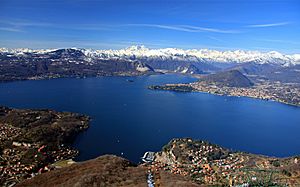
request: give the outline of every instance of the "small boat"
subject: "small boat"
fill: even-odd
[[[125,80],[128,82],[135,82],[133,80],[129,79]]]

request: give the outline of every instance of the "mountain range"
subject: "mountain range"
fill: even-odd
[[[300,54],[287,55],[274,51],[269,52],[249,51],[238,50],[232,51],[222,51],[203,49],[195,49],[187,50],[175,48],[153,49],[146,48],[145,46],[132,46],[127,48],[118,50],[100,50],[73,48],[63,49],[45,49],[41,50],[23,49],[12,49],[0,48],[0,80],[28,79],[33,77],[37,77],[88,76],[115,75],[136,75],[157,72],[172,72],[190,74],[208,74],[221,71],[225,71],[234,69],[238,70],[244,74],[250,76],[285,82],[300,82]]]
[[[159,60],[184,61],[198,62],[215,63],[238,63],[255,62],[261,64],[269,63],[274,64],[278,64],[288,66],[300,64],[300,54],[287,55],[280,53],[276,51],[266,52],[237,50],[233,51],[221,51],[205,49],[193,49],[187,50],[175,48],[150,49],[142,45],[140,46],[132,46],[124,49],[116,50],[100,50],[86,49],[72,48],[70,49],[81,51],[86,57],[91,59],[95,58],[100,59],[116,59],[114,58],[122,59],[133,60],[137,59],[142,60],[143,58]],[[0,53],[8,53],[20,55],[29,54],[27,53],[44,54],[49,53],[59,50],[57,49],[44,49],[40,50],[24,49],[14,49],[0,48]]]

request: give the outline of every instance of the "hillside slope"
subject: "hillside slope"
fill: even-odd
[[[45,186],[43,187],[62,186],[66,187],[71,186],[101,186],[105,187],[122,186],[134,186],[147,187],[147,167],[143,165],[138,166],[123,158],[118,157],[113,155],[105,155],[95,159],[79,163],[74,164],[68,167],[63,168],[39,175],[29,180],[27,180],[17,185],[17,187],[22,187],[26,186],[34,187],[38,187]],[[172,174],[162,171],[161,176],[160,182],[161,186],[171,187],[174,186],[188,186],[192,187],[201,186],[189,181],[184,177],[177,175]]]
[[[59,77],[75,77],[115,75],[141,75],[149,72],[153,72],[153,70],[149,65],[135,60],[119,59],[94,59],[86,57],[80,50],[72,49],[59,49],[52,51],[48,51],[41,53],[37,52],[23,53],[11,53],[7,52],[3,53],[0,52],[0,81],[24,80],[31,79],[56,78]]]
[[[239,71],[237,70],[231,70],[229,71],[219,72],[214,74],[206,75],[208,76],[203,76],[200,80],[200,81],[204,81],[207,83],[213,83],[225,86],[234,87],[249,87],[253,85],[253,83],[244,75]]]

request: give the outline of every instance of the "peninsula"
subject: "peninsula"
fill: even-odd
[[[238,70],[231,70],[224,72],[219,72],[219,73],[201,76],[198,81],[192,83],[182,84],[177,84],[155,85],[149,87],[150,89],[159,90],[168,90],[184,92],[189,92],[193,91],[198,92],[204,92],[218,95],[222,95],[242,97],[247,97],[260,99],[267,100],[271,100],[287,104],[296,106],[300,106],[300,85],[297,83],[283,83],[279,81],[274,81],[255,79],[252,81],[244,75]]]
[[[33,177],[36,175],[54,169],[50,165],[55,162],[73,158],[78,154],[78,151],[71,147],[70,145],[78,133],[88,128],[89,117],[78,114],[66,112],[58,112],[51,110],[33,110],[29,109],[25,110],[17,109],[13,109],[5,107],[0,107],[0,186],[11,186],[25,179]]]

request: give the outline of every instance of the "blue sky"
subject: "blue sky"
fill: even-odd
[[[194,48],[205,48],[221,50],[232,50],[236,49],[268,51],[274,50],[286,53],[300,53],[300,1],[282,0],[202,0],[195,1],[181,0],[170,1],[162,0],[59,0],[0,0],[0,47],[17,48],[21,47],[32,48],[53,48],[76,47],[102,49],[118,49],[133,45],[143,45],[153,48],[175,47],[187,49]]]

